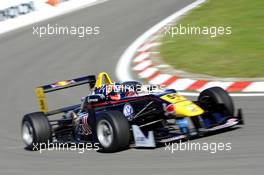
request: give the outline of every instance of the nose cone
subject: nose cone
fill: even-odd
[[[161,97],[161,99],[162,99],[170,103],[165,109],[165,112],[169,114],[173,114],[177,117],[189,117],[198,116],[204,113],[204,110],[194,103],[192,101],[188,100],[184,97],[176,93],[171,93],[173,94],[168,94]]]
[[[175,109],[176,116],[181,117],[189,117],[198,116],[204,113],[204,110],[192,102],[190,101],[182,101],[184,102],[180,102],[176,104],[175,105],[174,103],[176,111]]]

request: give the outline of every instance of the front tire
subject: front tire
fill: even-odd
[[[99,117],[98,115],[98,119],[96,123],[96,132],[97,138],[101,146],[102,150],[102,152],[115,152],[123,150],[127,148],[128,148],[129,144],[130,136],[129,125],[128,121],[121,112],[117,111],[110,111],[102,113]]]
[[[234,116],[234,104],[232,99],[227,92],[223,89],[219,87],[211,87],[213,88],[209,88],[201,92],[198,98],[198,101],[203,105],[206,110],[217,110],[217,112],[223,112],[225,115],[230,116]]]
[[[52,136],[51,127],[47,118],[44,113],[40,112],[37,112],[33,113],[25,115],[22,121],[22,138],[24,142],[26,145],[26,149],[33,150],[33,148],[38,147],[39,147],[41,143],[47,143],[52,140]]]

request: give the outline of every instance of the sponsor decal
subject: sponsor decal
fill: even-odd
[[[132,106],[129,104],[125,104],[123,110],[123,115],[124,113],[125,117],[130,117],[133,113],[134,115],[134,110]]]
[[[88,135],[92,134],[91,128],[90,127],[88,121],[89,116],[88,113],[79,113],[78,115],[77,124],[77,128],[79,132],[80,135]]]
[[[164,103],[163,106],[164,112],[165,110],[165,115],[168,115],[176,113],[175,112],[175,108],[174,104],[170,104],[168,105]]]
[[[61,81],[51,85],[52,88],[62,87],[75,83],[75,81],[73,80],[69,80],[65,81]]]
[[[176,136],[164,139],[160,140],[161,143],[163,143],[175,141],[186,138],[188,136],[184,135],[178,135],[180,136]]]
[[[146,137],[145,135],[139,127],[140,126],[135,125],[132,125],[132,129],[135,142],[135,147],[156,147],[155,138],[154,140],[154,135],[153,131],[148,131],[148,135]]]

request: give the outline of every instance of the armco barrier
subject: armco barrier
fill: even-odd
[[[35,10],[34,2],[32,1],[26,0],[28,1],[23,0],[22,1],[0,2],[0,21],[3,21],[12,18],[14,18],[21,15],[27,14]]]
[[[54,5],[48,4],[49,0],[0,0],[0,34],[2,34],[22,27],[45,20],[67,13],[94,5],[102,2],[98,0],[59,0],[58,4]],[[104,0],[104,2],[108,0]]]

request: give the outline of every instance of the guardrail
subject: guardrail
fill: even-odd
[[[99,3],[98,0],[0,0],[0,34],[26,26],[44,20],[76,10],[84,8],[89,6],[93,4]],[[53,6],[52,3],[56,3]]]

